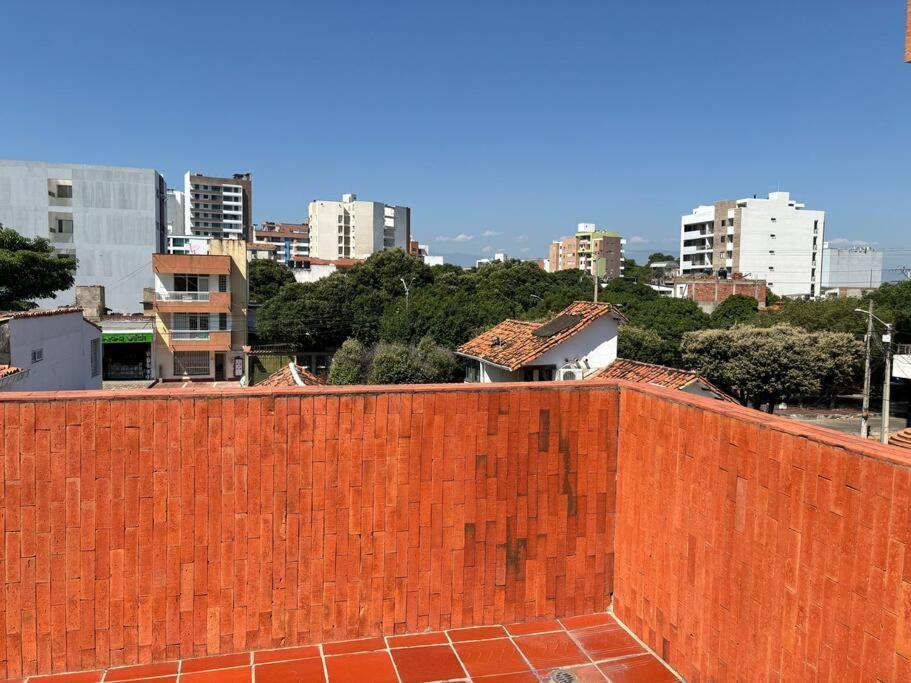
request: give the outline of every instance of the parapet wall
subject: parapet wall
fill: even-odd
[[[376,635],[563,616],[607,610],[612,590],[618,394],[616,387],[543,384],[502,387],[469,386],[201,392],[81,393],[0,395],[0,522],[4,541],[0,546],[0,678]]]

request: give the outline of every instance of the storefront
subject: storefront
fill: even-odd
[[[103,380],[140,380],[153,378],[152,347],[152,332],[144,330],[107,331],[103,326]]]

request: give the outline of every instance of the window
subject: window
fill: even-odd
[[[99,375],[100,367],[100,339],[92,339],[90,342],[90,353],[91,377],[96,377]]]
[[[205,313],[174,313],[172,316],[172,321],[171,330],[201,331],[205,331],[209,330],[209,314]]]
[[[209,288],[208,276],[204,276],[184,274],[174,274],[174,291],[181,292],[206,292]]]
[[[58,198],[72,198],[72,185],[65,185],[57,184],[56,194]]]
[[[218,328],[219,330],[224,331],[228,330],[228,317],[226,313],[219,313]]]
[[[775,255],[775,251],[773,250],[769,250],[769,255]]]
[[[56,230],[51,230],[58,233],[73,234],[73,219],[56,219]]]
[[[218,284],[218,292],[227,292],[227,275],[219,275]]]
[[[43,348],[39,348],[31,350],[31,363],[35,364],[43,360]]]
[[[774,234],[770,234],[770,239],[776,239],[776,235]]]
[[[173,374],[181,376],[186,375],[206,375],[210,374],[210,370],[209,353],[204,351],[188,351],[184,352],[178,351],[174,353]]]

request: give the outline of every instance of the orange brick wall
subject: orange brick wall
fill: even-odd
[[[690,681],[715,680],[911,680],[911,460],[896,449],[777,418],[769,418],[742,407],[645,388],[623,386],[621,393],[614,609],[620,618]]]
[[[2,470],[0,569],[0,678],[346,638],[476,624],[517,621],[606,610],[612,588],[618,391],[610,387],[546,386],[488,389],[463,386],[317,393],[308,390],[244,391],[213,394],[175,390],[170,398],[154,394],[5,395],[0,400],[0,454]]]

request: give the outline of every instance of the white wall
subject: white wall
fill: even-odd
[[[334,264],[315,264],[311,263],[310,269],[298,268],[293,268],[292,270],[295,280],[300,283],[315,282],[336,272],[337,268]]]
[[[98,389],[102,388],[101,331],[83,319],[81,312],[63,314],[9,319],[11,366],[29,369],[28,376],[10,386],[16,391],[42,391]],[[98,340],[97,375],[93,377],[91,371],[91,342],[94,338]],[[33,364],[31,360],[31,352],[35,349],[43,349],[43,360]]]
[[[770,193],[771,199],[747,199],[741,216],[739,272],[752,278],[765,279],[770,290],[780,296],[820,295],[821,291],[822,253],[825,212],[798,208],[786,193]],[[814,221],[818,221],[818,232],[814,249]],[[815,266],[813,262],[814,250],[817,256]]]
[[[391,248],[407,249],[406,220],[406,207],[393,207],[379,202],[356,200],[349,202],[317,200],[310,203],[308,209],[310,229],[310,256],[330,260],[339,259],[338,242],[338,217],[345,209],[352,214],[351,223],[353,240],[351,258],[364,259],[385,248],[384,239],[384,231],[387,208],[394,218],[394,242]]]
[[[823,289],[834,288],[878,288],[882,282],[883,253],[869,248],[850,248],[842,249],[828,248],[823,251],[822,284]]]
[[[160,175],[152,169],[144,169],[18,161],[0,161],[0,222],[28,237],[49,237],[48,221],[49,213],[71,213],[73,222],[72,242],[52,241],[52,246],[73,250],[79,261],[75,285],[103,285],[106,289],[106,303],[114,312],[142,312],[142,289],[151,286],[151,254],[164,247],[166,225],[164,185]],[[48,179],[72,181],[73,197],[69,206],[51,206],[48,194]],[[59,293],[55,298],[38,301],[41,307],[72,305],[75,301],[75,289]]]

